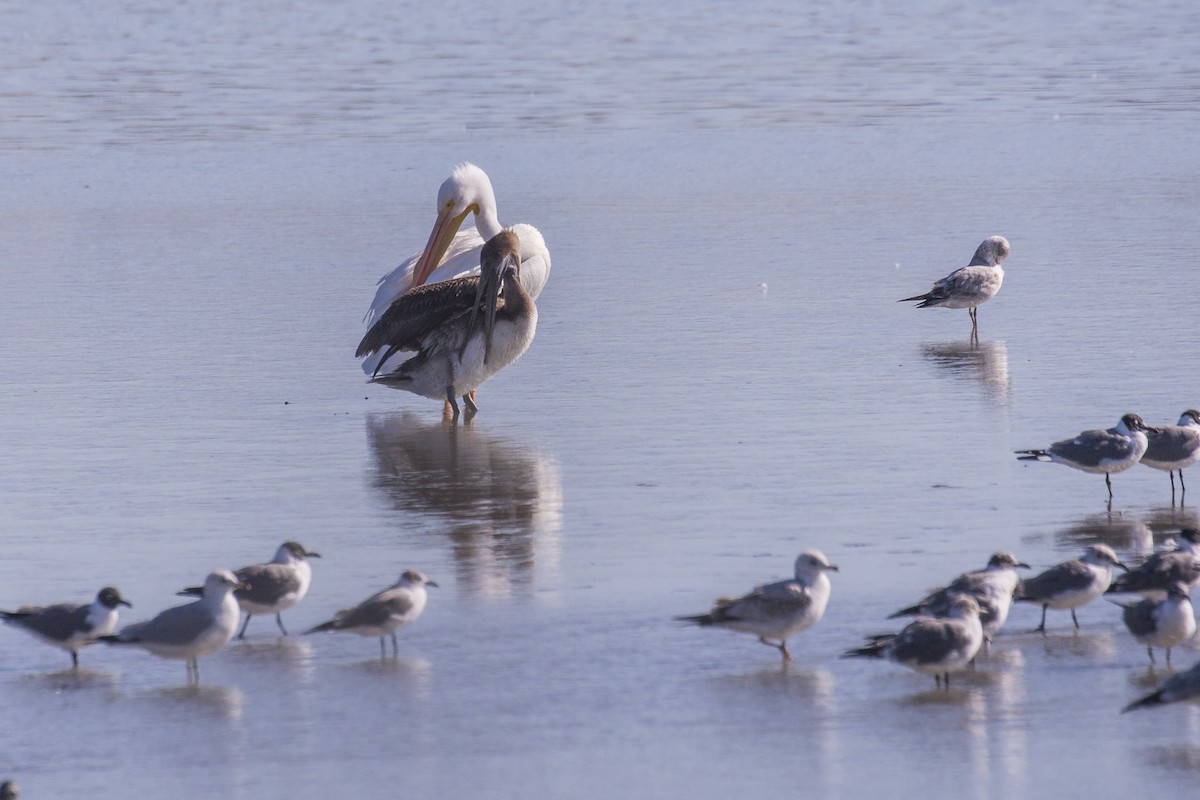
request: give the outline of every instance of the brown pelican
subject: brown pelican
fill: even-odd
[[[435,399],[444,398],[456,415],[459,409],[454,397],[461,396],[471,413],[479,410],[470,395],[477,386],[522,355],[533,339],[537,322],[537,308],[521,282],[521,245],[517,235],[508,228],[491,237],[481,250],[481,274],[414,288],[396,300],[366,334],[355,353],[360,357],[383,351],[382,365],[397,351],[417,352],[386,375],[372,375],[372,381]],[[482,309],[482,327],[475,325]]]
[[[482,244],[502,230],[497,214],[495,194],[488,176],[477,166],[465,162],[457,165],[438,190],[437,217],[425,248],[402,263],[380,280],[375,296],[365,318],[368,327],[377,322],[400,296],[414,288],[479,273]],[[539,231],[528,223],[511,226],[521,243],[521,284],[532,299],[537,299],[548,278],[551,265],[549,252]],[[381,351],[364,360],[362,367],[367,375],[394,370],[394,364],[382,369]],[[467,216],[474,213],[474,229],[460,230]]]
[[[1010,254],[1009,242],[1001,236],[992,236],[982,242],[977,249],[969,265],[956,270],[933,284],[933,288],[927,293],[902,299],[898,302],[921,301],[916,308],[933,307],[942,307],[954,309],[967,308],[972,322],[972,336],[978,336],[977,307],[997,294],[1003,281],[1004,273],[1000,263]]]

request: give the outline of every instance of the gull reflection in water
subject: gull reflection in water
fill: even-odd
[[[983,386],[990,399],[1002,405],[1007,404],[1011,386],[1008,371],[1007,348],[1003,341],[980,342],[971,340],[966,342],[928,343],[922,346],[922,357],[953,375],[978,383]]]
[[[1137,518],[1118,511],[1087,515],[1059,530],[1056,536],[1060,543],[1077,547],[1079,553],[1069,552],[1066,557],[1079,558],[1087,546],[1095,544],[1105,544],[1120,553],[1132,553],[1145,556],[1154,550],[1154,532],[1150,525]]]
[[[516,589],[531,590],[536,572],[542,579],[557,574],[560,560],[562,516],[561,476],[557,459],[541,449],[447,420],[429,421],[408,410],[397,414],[371,414],[367,420],[367,434],[377,464],[373,481],[397,511],[431,517],[438,534],[450,538],[457,569],[458,584],[473,593],[489,597],[509,597]]]

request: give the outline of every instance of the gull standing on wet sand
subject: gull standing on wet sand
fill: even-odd
[[[1015,570],[1019,568],[1030,569],[1029,565],[1018,561],[1013,554],[1000,550],[992,555],[984,569],[959,575],[947,586],[933,591],[917,603],[889,615],[888,619],[909,616],[925,615],[943,617],[948,614],[954,597],[960,595],[968,595],[974,598],[980,606],[980,619],[986,642],[991,640],[1005,624],[1014,598],[1022,582]]]
[[[78,650],[111,633],[118,622],[118,606],[132,607],[115,587],[105,587],[99,591],[95,599],[89,604],[60,604],[48,606],[23,606],[14,611],[0,611],[0,615],[6,623],[27,632],[46,643],[70,652],[73,669],[78,667]]]
[[[699,615],[676,617],[678,621],[690,622],[702,626],[712,626],[756,635],[761,643],[779,649],[785,664],[793,659],[785,640],[813,626],[822,618],[830,596],[831,585],[826,573],[839,570],[820,551],[810,549],[801,553],[794,563],[794,579],[763,585],[738,598],[718,598],[710,612]]]
[[[1045,621],[1047,608],[1069,609],[1076,629],[1080,627],[1076,614],[1076,609],[1093,601],[1108,589],[1112,581],[1112,570],[1114,566],[1129,571],[1112,549],[1105,544],[1089,546],[1081,558],[1060,563],[1035,576],[1024,581],[1018,601],[1039,603],[1042,607],[1041,622],[1035,630],[1045,634]]]
[[[362,340],[356,353],[359,357],[384,350],[383,364],[397,351],[417,351],[389,373],[371,377],[372,381],[434,399],[444,399],[457,415],[456,396],[461,396],[471,414],[479,410],[471,395],[476,387],[526,352],[535,335],[538,317],[535,304],[520,282],[521,244],[513,231],[501,230],[482,247],[480,276],[466,277],[414,289],[395,301]],[[482,325],[475,323],[482,313]]]
[[[1141,463],[1152,468],[1169,472],[1172,490],[1172,501],[1174,500],[1175,484],[1174,472],[1178,471],[1182,499],[1186,491],[1183,479],[1183,470],[1200,461],[1200,411],[1189,409],[1182,414],[1176,425],[1163,426],[1147,434],[1148,446],[1141,459]]]
[[[307,630],[306,634],[328,631],[341,631],[364,636],[379,636],[382,659],[386,655],[385,636],[390,635],[393,647],[393,655],[398,655],[398,645],[395,632],[416,620],[422,613],[426,605],[427,597],[426,586],[439,586],[417,570],[406,570],[395,584],[375,594],[357,606],[337,612],[333,619]]]
[[[1176,539],[1176,550],[1153,554],[1137,567],[1118,577],[1107,590],[1106,594],[1135,593],[1159,599],[1176,583],[1182,583],[1191,588],[1200,583],[1200,530],[1189,528],[1182,530]]]
[[[1158,432],[1145,424],[1140,416],[1130,413],[1123,416],[1114,427],[1106,430],[1095,429],[1084,431],[1073,439],[1056,442],[1046,449],[1022,450],[1015,451],[1022,460],[1060,463],[1085,472],[1096,474],[1104,473],[1110,503],[1113,496],[1110,476],[1129,469],[1138,463],[1147,449],[1148,443],[1147,433]]]
[[[199,682],[198,658],[213,653],[228,643],[237,627],[240,613],[232,592],[245,586],[229,570],[219,569],[211,572],[206,579],[201,599],[191,603],[166,609],[150,620],[125,626],[118,634],[103,637],[99,640],[111,644],[134,645],[161,657],[186,660],[189,682]]]
[[[288,541],[279,546],[272,562],[247,566],[236,570],[235,575],[246,586],[235,591],[234,596],[242,612],[247,615],[237,637],[243,639],[252,615],[274,614],[280,631],[287,637],[288,633],[282,622],[281,613],[295,605],[307,595],[312,577],[312,570],[308,559],[321,557],[318,553],[308,551],[296,541]],[[204,587],[190,587],[178,593],[182,596],[202,596]]]
[[[946,617],[919,617],[896,634],[869,636],[867,645],[845,652],[841,658],[859,657],[884,658],[924,674],[934,675],[936,684],[940,687],[944,679],[946,689],[950,687],[950,673],[963,670],[972,662],[982,646],[984,638],[980,617],[980,608],[973,596],[957,595],[950,602]]]
[[[1183,701],[1200,696],[1200,662],[1186,671],[1172,675],[1163,682],[1158,690],[1126,706],[1121,712],[1125,713],[1143,707],[1149,707]]]
[[[927,293],[902,299],[898,302],[921,301],[916,308],[941,307],[953,309],[968,308],[972,326],[971,337],[978,336],[977,307],[995,296],[1001,287],[1004,275],[1001,263],[1010,253],[1009,243],[1003,236],[993,236],[981,242],[968,266],[956,270],[933,284],[933,288]]]
[[[1111,601],[1123,608],[1123,620],[1127,628],[1140,643],[1146,646],[1150,662],[1154,664],[1153,646],[1165,649],[1167,666],[1171,665],[1171,649],[1188,640],[1196,633],[1196,621],[1187,586],[1182,583],[1176,583],[1168,590],[1167,597],[1161,600],[1147,599],[1127,604]]]

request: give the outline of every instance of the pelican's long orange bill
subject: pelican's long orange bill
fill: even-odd
[[[452,217],[446,212],[439,214],[426,246],[413,271],[410,289],[423,285],[431,272],[439,266],[442,259],[466,217],[476,207],[470,206],[459,215]]]

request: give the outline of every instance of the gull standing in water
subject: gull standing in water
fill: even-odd
[[[425,248],[380,279],[374,299],[365,317],[369,328],[405,293],[417,287],[480,273],[482,245],[503,229],[498,219],[495,195],[490,181],[483,169],[464,161],[455,167],[438,192],[436,221]],[[528,224],[516,224],[510,227],[519,240],[521,258],[520,281],[530,298],[536,300],[548,279],[551,266],[550,255],[540,231]],[[394,365],[383,366],[391,352],[375,351],[362,364],[363,371],[370,376],[394,369]],[[474,214],[475,230],[459,230],[469,214]]]
[[[288,633],[282,622],[281,613],[295,605],[306,596],[311,583],[312,571],[308,558],[320,558],[319,553],[308,551],[296,541],[288,541],[279,546],[272,562],[247,566],[236,570],[235,575],[246,587],[235,590],[234,595],[240,608],[247,616],[237,636],[243,639],[252,615],[274,614],[280,631],[287,637]],[[203,596],[203,587],[190,587],[178,593],[182,596]]]
[[[524,354],[534,337],[538,318],[537,308],[520,281],[521,245],[517,236],[510,230],[501,230],[482,247],[480,275],[460,278],[414,289],[395,301],[364,337],[356,352],[359,357],[384,350],[383,364],[397,351],[417,351],[389,373],[373,376],[372,381],[446,402],[458,414],[455,397],[460,395],[472,414],[479,409],[470,395],[477,386]],[[475,324],[482,313],[482,325]]]
[[[972,324],[971,337],[978,337],[977,307],[995,296],[1001,287],[1005,275],[1000,263],[1010,254],[1010,245],[1004,237],[992,236],[982,242],[978,247],[968,266],[956,270],[933,284],[933,288],[927,293],[902,299],[898,302],[920,301],[916,308],[941,307],[953,309],[967,308]]]
[[[1023,582],[1019,601],[1040,603],[1042,607],[1042,616],[1040,624],[1035,630],[1045,634],[1045,617],[1048,608],[1070,609],[1076,630],[1080,627],[1076,614],[1076,609],[1093,601],[1108,589],[1112,581],[1112,570],[1114,566],[1129,571],[1112,549],[1105,544],[1089,546],[1081,558],[1060,563]]]
[[[1106,430],[1095,429],[1083,431],[1073,439],[1056,442],[1045,449],[1023,450],[1015,451],[1021,460],[1061,463],[1088,473],[1104,473],[1110,503],[1113,496],[1110,476],[1129,469],[1138,463],[1146,451],[1148,444],[1147,433],[1157,433],[1156,429],[1149,428],[1138,415],[1130,413],[1123,416],[1114,427]]]
[[[430,580],[418,570],[406,570],[395,584],[375,594],[356,606],[336,613],[333,619],[309,629],[306,634],[328,631],[341,631],[364,636],[379,636],[382,659],[386,655],[385,636],[390,635],[393,647],[393,655],[398,655],[397,630],[413,622],[423,613],[427,600],[426,586],[438,587],[437,583]]]
[[[1197,632],[1195,616],[1186,584],[1176,583],[1168,590],[1167,597],[1161,600],[1147,599],[1128,604],[1111,601],[1123,608],[1123,620],[1127,628],[1140,643],[1146,646],[1150,662],[1154,663],[1153,646],[1165,649],[1167,667],[1171,664],[1171,649],[1188,640]]]
[[[1176,540],[1176,550],[1153,554],[1137,567],[1118,577],[1107,590],[1107,594],[1134,593],[1159,599],[1176,583],[1183,583],[1190,588],[1200,583],[1200,530],[1189,528],[1182,530]]]
[[[712,626],[756,635],[761,643],[778,649],[785,664],[793,659],[785,640],[815,625],[822,617],[830,597],[831,585],[826,573],[839,570],[819,551],[810,549],[801,553],[795,561],[793,579],[763,585],[738,598],[717,598],[710,613],[675,618],[679,621],[694,623],[700,626]]]
[[[1158,690],[1126,706],[1121,712],[1125,713],[1143,707],[1149,707],[1188,700],[1200,695],[1200,662],[1186,671],[1172,675],[1163,682]]]
[[[6,623],[27,632],[46,643],[70,652],[73,669],[78,667],[78,650],[111,633],[116,626],[119,606],[133,607],[115,587],[104,587],[90,604],[60,604],[48,606],[23,606],[14,611],[0,611],[0,615]]]
[[[118,634],[103,637],[99,640],[111,644],[134,645],[161,657],[186,660],[189,682],[199,682],[198,658],[215,652],[229,642],[233,635],[240,617],[238,605],[233,596],[234,590],[246,587],[232,572],[224,569],[211,571],[205,582],[201,599],[191,603],[166,609],[150,620],[125,626]]]
[[[884,658],[924,674],[934,675],[936,684],[940,687],[944,679],[946,689],[950,687],[950,673],[963,670],[972,662],[983,644],[984,637],[980,617],[980,607],[974,598],[968,595],[958,595],[951,600],[946,618],[920,616],[897,634],[887,634],[868,637],[867,645],[845,652],[841,658],[861,657]]]
[[[1189,409],[1182,414],[1177,425],[1162,426],[1147,434],[1148,446],[1141,460],[1141,464],[1170,473],[1172,492],[1172,502],[1174,502],[1175,488],[1174,472],[1178,471],[1182,499],[1186,491],[1183,479],[1183,470],[1200,461],[1200,411]]]
[[[949,613],[953,598],[959,595],[968,595],[974,598],[981,608],[980,618],[986,642],[991,640],[1006,622],[1014,597],[1018,592],[1021,581],[1015,570],[1019,568],[1030,569],[1029,565],[1019,561],[1010,552],[998,551],[992,555],[984,569],[959,575],[947,586],[933,591],[917,603],[893,613],[887,618],[892,619],[904,616],[926,615],[944,617]]]

